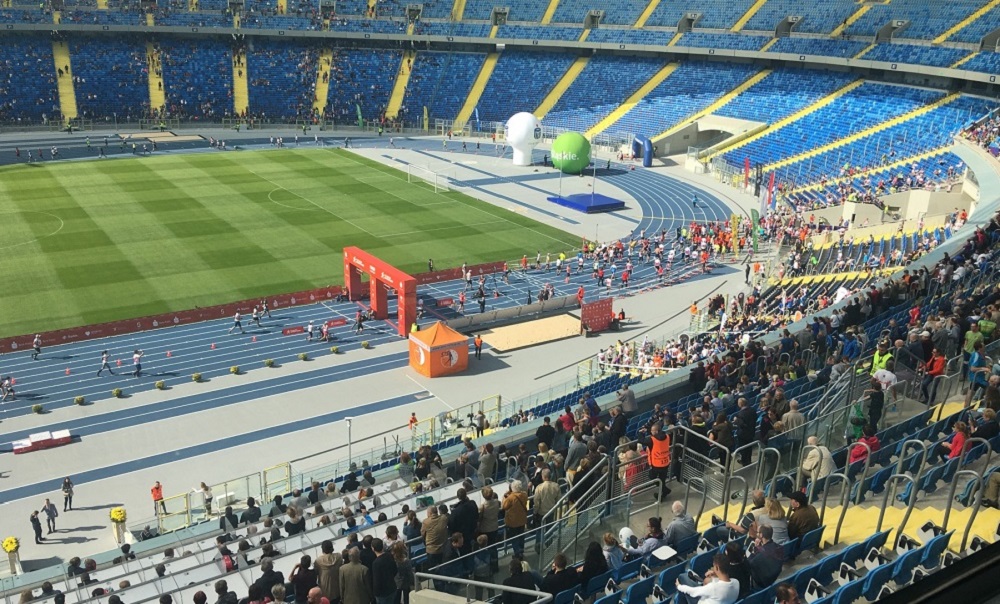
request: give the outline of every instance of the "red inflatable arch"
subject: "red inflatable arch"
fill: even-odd
[[[345,247],[344,252],[344,277],[349,299],[353,301],[361,300],[363,292],[362,273],[367,273],[370,277],[369,289],[370,293],[370,306],[376,318],[383,320],[388,319],[388,289],[396,290],[398,297],[398,331],[401,337],[408,337],[409,327],[416,318],[416,287],[417,283],[415,278],[378,258],[356,247]]]

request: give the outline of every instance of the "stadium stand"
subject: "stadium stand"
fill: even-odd
[[[675,45],[683,46],[736,50],[758,50],[772,38],[761,36],[726,34],[718,34],[699,32],[691,32],[683,35]]]
[[[246,54],[246,66],[249,77],[250,111],[262,121],[278,119],[307,119],[312,113],[312,106],[315,95],[316,75],[318,64],[319,48],[312,44],[285,40],[280,41],[258,40]]]
[[[423,52],[418,54],[413,63],[413,70],[404,101],[404,112],[413,115],[421,115],[424,107],[428,108],[430,118],[450,120],[454,119],[462,106],[485,59],[485,55],[478,53],[453,53]]]
[[[149,94],[146,75],[147,65],[144,44],[127,39],[101,40],[90,38],[71,38],[70,43],[78,108],[82,118],[112,120],[118,112],[127,121],[149,113]]]
[[[970,53],[965,49],[934,47],[909,44],[878,44],[859,58],[867,60],[916,64],[940,67],[948,67]]]
[[[604,11],[604,17],[601,21],[602,24],[623,25],[633,25],[645,8],[645,4],[641,2],[620,2],[613,0],[560,0],[551,23],[582,24],[590,10],[599,10]]]
[[[546,123],[551,126],[584,131],[616,108],[632,92],[639,88],[664,66],[662,59],[644,58],[630,59],[622,57],[600,55],[593,57],[578,78],[578,81],[589,82],[589,86],[572,86],[555,105],[553,109],[546,117]]]
[[[222,42],[206,40],[197,43],[166,38],[159,42],[162,59],[163,75],[167,106],[170,114],[193,119],[219,119],[233,113],[233,107],[228,98],[233,85],[232,58],[230,47]]]
[[[743,29],[749,31],[774,31],[777,26],[785,17],[794,15],[802,17],[794,29],[798,32],[803,33],[829,33],[838,25],[846,20],[856,9],[856,3],[849,0],[829,0],[822,2],[804,3],[793,0],[768,0],[758,12],[752,17]]]
[[[855,79],[852,75],[812,70],[776,70],[761,82],[744,92],[715,112],[721,116],[758,121],[777,121],[813,103],[831,93],[845,86]]]
[[[705,29],[730,29],[747,11],[754,3],[750,0],[741,0],[734,2],[719,0],[691,1],[681,3],[665,2],[659,2],[645,25],[650,26],[675,27],[687,12],[700,12],[702,16],[695,26]]]
[[[41,121],[58,118],[59,108],[56,86],[56,76],[52,72],[53,66],[52,43],[44,37],[19,36],[15,38],[7,37],[0,46],[0,64],[3,68],[0,78],[0,119],[13,122],[26,121]]]
[[[836,140],[850,133],[860,131],[937,100],[944,95],[938,91],[894,86],[883,84],[866,83],[861,86],[834,100],[826,106],[782,128],[727,154],[730,161],[741,163],[743,158],[749,156],[753,162],[769,164]]]
[[[680,122],[684,118],[705,107],[746,80],[759,70],[756,66],[735,64],[722,68],[699,62],[684,63],[637,105],[620,118],[611,129],[618,131],[652,135],[657,134]],[[712,77],[706,77],[708,71],[712,71]]]
[[[994,74],[1000,73],[1000,53],[994,52],[982,51],[961,65],[958,69]]]
[[[983,3],[976,0],[965,0],[933,5],[917,0],[894,0],[891,5],[875,5],[857,21],[846,29],[846,34],[853,35],[873,36],[885,24],[897,19],[910,20],[910,25],[898,33],[898,37],[908,39],[932,40],[975,12]]]
[[[519,89],[519,84],[529,73],[532,80],[532,86],[522,89],[518,95],[517,104],[519,110],[534,111],[544,98],[573,62],[574,56],[564,53],[535,53],[512,51],[505,51],[500,57],[480,100],[479,109],[480,120],[503,122],[511,116],[510,91]]]
[[[582,28],[577,28],[556,26],[514,25],[508,25],[500,27],[497,38],[533,39],[538,40],[578,40],[582,32]]]
[[[589,42],[600,43],[616,43],[635,44],[664,45],[672,39],[674,34],[668,31],[644,29],[625,29],[601,27],[592,31],[587,39]]]
[[[327,115],[341,123],[355,123],[357,118],[357,107],[360,106],[363,118],[371,120],[379,118],[387,105],[396,71],[402,56],[402,51],[356,50],[336,50],[333,57],[331,82],[328,93]]]
[[[785,37],[778,40],[767,52],[800,54],[823,55],[844,58],[854,57],[868,46],[866,42],[850,40]]]

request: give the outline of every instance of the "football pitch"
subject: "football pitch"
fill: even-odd
[[[22,165],[0,169],[0,263],[3,279],[0,301],[0,336],[18,335],[187,309],[343,283],[343,247],[356,245],[410,272],[426,271],[428,257],[440,268],[500,260],[514,261],[526,253],[576,250],[580,238],[457,192],[435,193],[429,185],[407,183],[407,174],[339,149],[285,150],[276,150],[160,156],[137,159]]]

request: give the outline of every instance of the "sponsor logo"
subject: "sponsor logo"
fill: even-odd
[[[574,161],[579,159],[579,156],[575,153],[563,151],[558,152],[552,152],[552,160],[567,161]]]

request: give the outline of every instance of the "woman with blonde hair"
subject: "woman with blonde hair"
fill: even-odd
[[[610,532],[606,532],[603,537],[602,550],[608,566],[612,570],[617,570],[622,564],[624,560],[624,551],[614,534]]]
[[[540,457],[546,464],[550,463],[552,453],[549,448],[545,443],[538,443],[538,452],[537,457]]]
[[[755,539],[759,528],[763,526],[770,526],[773,531],[773,536],[772,541],[779,544],[783,544],[789,540],[788,527],[784,509],[779,501],[772,497],[765,499],[764,514],[758,514],[754,523],[751,528],[751,537]]]

